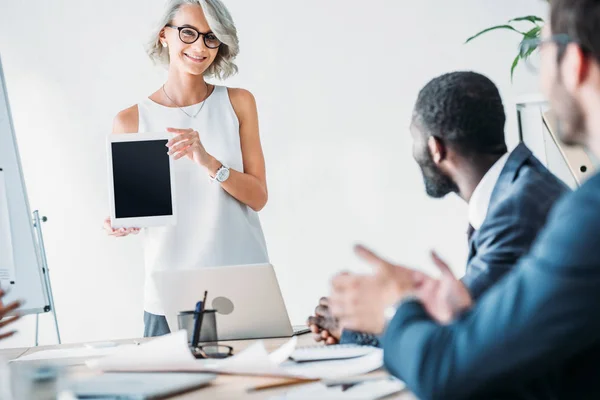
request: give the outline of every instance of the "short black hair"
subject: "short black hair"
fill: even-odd
[[[550,24],[553,35],[560,34],[566,34],[572,40],[578,43],[585,52],[593,57],[596,62],[600,63],[600,1],[596,0],[551,0],[551,13]]]
[[[442,75],[429,82],[420,92],[414,109],[414,118],[429,135],[439,138],[447,145],[464,155],[493,154],[503,154],[507,151],[504,132],[506,117],[501,97],[497,88],[491,80],[484,76],[475,72],[461,71]]]

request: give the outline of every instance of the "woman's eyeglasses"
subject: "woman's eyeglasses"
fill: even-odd
[[[182,42],[188,44],[192,44],[198,40],[202,35],[205,46],[208,48],[213,49],[219,48],[222,42],[211,32],[205,33],[200,32],[194,28],[185,26],[182,27],[169,24],[165,26],[167,27],[179,30],[179,37]]]
[[[233,348],[230,346],[214,344],[199,345],[191,350],[195,358],[214,359],[221,359],[229,357],[233,354]]]

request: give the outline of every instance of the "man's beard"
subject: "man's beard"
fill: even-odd
[[[422,173],[426,191],[428,195],[434,198],[441,198],[452,192],[458,192],[459,188],[454,181],[443,173],[435,164],[430,153],[426,151],[424,157],[418,161]]]
[[[561,141],[568,145],[583,145],[585,140],[585,129],[584,114],[582,108],[573,97],[569,94],[560,81],[556,81],[553,87],[551,98],[551,105],[553,110],[557,117],[558,129],[557,133]]]

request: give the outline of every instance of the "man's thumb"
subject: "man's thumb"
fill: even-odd
[[[453,273],[447,264],[438,256],[436,252],[432,250],[431,252],[431,256],[433,261],[438,268],[442,274],[444,276],[448,276],[454,278],[455,278]]]
[[[425,281],[427,277],[425,274],[419,271],[414,271],[412,274],[412,276],[413,282],[415,286],[419,286],[423,284]]]
[[[381,258],[374,253],[372,251],[361,245],[356,245],[354,249],[357,256],[362,259],[369,263],[373,268],[375,273],[389,273],[389,268],[391,268],[391,264]]]

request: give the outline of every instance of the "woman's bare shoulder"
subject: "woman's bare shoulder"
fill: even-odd
[[[115,118],[113,124],[113,134],[130,133],[137,133],[139,128],[139,113],[137,104],[130,107],[119,112]]]
[[[255,99],[252,93],[246,89],[238,88],[231,88],[227,88],[231,103],[235,103],[239,106],[251,106],[255,105]]]
[[[245,89],[237,88],[227,88],[230,100],[237,117],[241,120],[256,113],[256,102],[255,98],[251,92]]]

